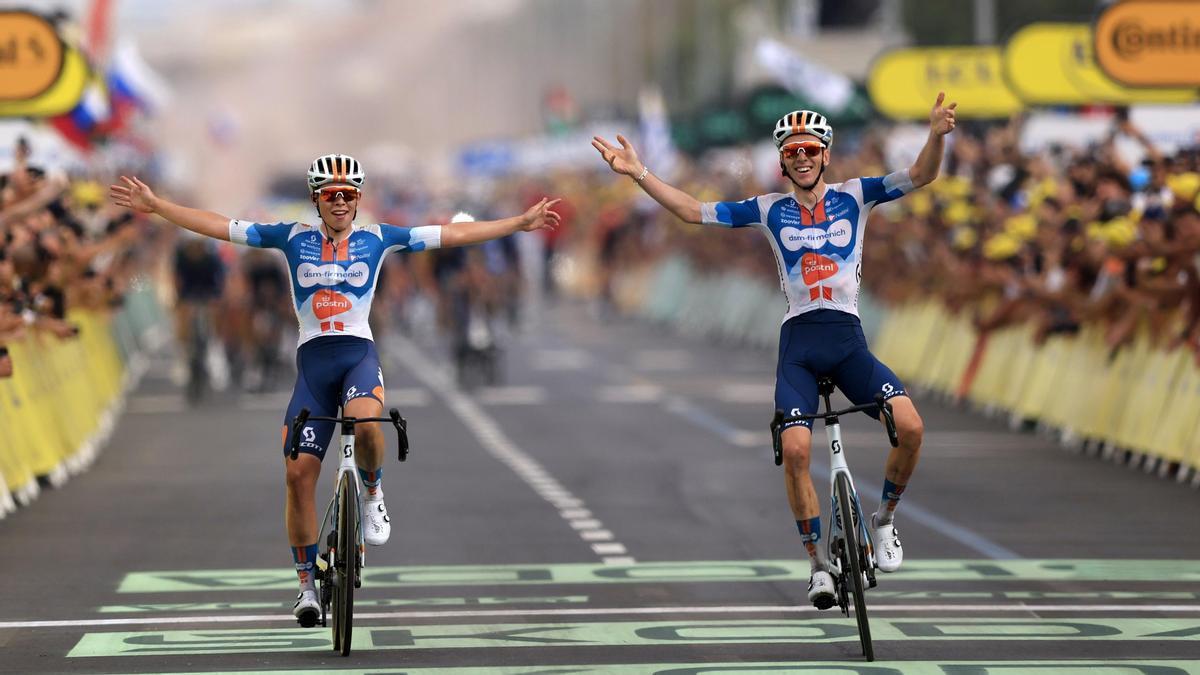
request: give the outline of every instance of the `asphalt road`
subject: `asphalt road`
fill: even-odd
[[[394,527],[390,543],[368,550],[351,657],[333,655],[328,629],[300,629],[289,616],[296,583],[282,526],[283,481],[278,436],[288,391],[257,395],[225,392],[190,410],[167,378],[168,358],[154,356],[105,451],[90,471],[0,522],[2,673],[366,672],[373,673],[658,673],[845,672],[900,673],[1200,672],[1200,544],[1195,523],[1200,494],[1188,487],[1064,450],[1045,437],[1012,431],[1002,422],[915,395],[927,429],[921,464],[897,513],[907,563],[868,594],[877,662],[863,663],[852,619],[805,606],[808,568],[768,445],[774,354],[685,339],[623,318],[598,319],[581,306],[563,303],[507,341],[503,385],[464,393],[453,385],[438,347],[393,336],[380,339],[389,399],[410,420],[413,451],[407,464],[388,457],[384,482]],[[859,415],[844,421],[842,435],[867,510],[877,504],[886,440],[878,424]],[[322,480],[319,499],[327,499],[332,485]]]

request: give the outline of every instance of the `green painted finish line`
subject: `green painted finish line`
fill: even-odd
[[[1002,662],[976,661],[930,662],[906,662],[863,664],[848,662],[751,662],[688,664],[683,663],[665,664],[578,665],[487,668],[420,668],[390,669],[383,668],[319,670],[330,675],[546,675],[550,673],[577,675],[749,675],[765,673],[777,675],[820,673],[842,673],[849,675],[1055,675],[1063,673],[1086,673],[1090,675],[1184,675],[1200,673],[1200,665],[1195,661],[1164,660],[1160,661],[1143,659],[1118,662],[1042,660]],[[283,671],[253,671],[253,675],[293,675],[312,671],[294,669]],[[227,675],[228,670],[217,673],[191,673],[185,675]]]
[[[507,605],[556,605],[583,604],[588,602],[588,596],[577,596],[517,597],[442,597],[397,599],[356,599],[354,605],[358,609],[418,606],[485,607]],[[212,611],[252,611],[270,609],[292,609],[293,600],[276,602],[156,603],[100,606],[97,611],[101,613],[140,613]]]
[[[1139,603],[1169,601],[1200,601],[1200,591],[915,591],[897,591],[871,590],[871,600],[888,600],[958,602],[989,600],[1027,601],[1031,600],[1076,601],[1132,601],[1130,611],[1143,607]],[[360,609],[404,607],[489,607],[513,605],[583,605],[589,602],[589,595],[571,595],[573,596],[453,597],[371,599],[356,599],[355,606]],[[108,605],[97,608],[98,613],[156,613],[189,612],[251,611],[292,608],[291,599],[285,601],[269,602],[153,603]],[[875,610],[886,610],[890,605],[873,603]],[[1022,605],[1025,609],[1038,610],[1039,605]],[[1079,605],[1080,612],[1089,605]]]
[[[761,643],[826,643],[858,640],[856,625],[847,620],[782,620],[738,621],[589,622],[542,624],[438,625],[407,627],[355,627],[352,644],[353,650],[457,649],[499,647],[545,647],[756,644]],[[1078,619],[1056,620],[1024,618],[1004,619],[883,619],[875,618],[870,625],[874,640],[969,641],[1004,640],[1200,641],[1200,619]],[[114,632],[86,633],[67,657],[190,655],[330,650],[331,644],[328,629],[293,629]]]
[[[550,565],[428,566],[366,568],[363,579],[364,586],[373,588],[443,586],[563,584],[740,582],[790,580],[807,582],[810,570],[807,560],[762,561],[655,562],[620,565],[581,563]],[[904,569],[883,581],[1161,581],[1177,583],[1200,582],[1200,561],[1174,560],[915,560],[906,562]],[[294,589],[296,583],[294,571],[283,569],[134,572],[127,575],[117,590],[123,593],[157,593],[194,591]]]

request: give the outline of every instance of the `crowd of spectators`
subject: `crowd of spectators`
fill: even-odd
[[[967,312],[980,334],[1020,323],[1033,325],[1036,342],[1092,324],[1102,331],[1111,356],[1143,333],[1157,349],[1188,348],[1200,355],[1200,145],[1165,155],[1120,113],[1107,136],[1085,148],[1050,146],[1035,152],[1021,150],[1022,118],[999,124],[958,126],[938,180],[927,188],[872,211],[864,248],[863,285],[874,297],[890,304],[933,297],[956,313]],[[641,195],[631,181],[614,181],[599,168],[580,190],[569,193],[590,228],[580,240],[597,260],[601,281],[669,253],[685,253],[699,269],[719,273],[737,270],[776,284],[778,272],[767,244],[753,228],[719,232],[678,221]],[[683,169],[675,184],[702,200],[734,200],[790,188],[783,179],[763,181],[749,164],[751,152],[708,158]],[[866,129],[854,142],[835,143],[826,182],[888,173],[885,148],[890,127]],[[1144,160],[1130,165],[1116,149],[1119,137],[1132,139],[1143,148]]]
[[[13,362],[8,346],[17,340],[70,340],[76,337],[80,328],[69,320],[71,310],[119,307],[133,274],[141,231],[131,215],[105,203],[106,183],[83,176],[72,178],[60,169],[35,164],[29,143],[22,137],[16,142],[11,168],[0,176],[0,377],[9,377],[21,364]]]

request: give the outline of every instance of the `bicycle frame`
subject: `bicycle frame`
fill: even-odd
[[[334,473],[334,493],[327,508],[318,540],[320,543],[337,521],[338,514],[338,499],[342,476],[349,472],[355,491],[355,497],[358,507],[358,556],[357,560],[360,567],[365,563],[365,535],[362,526],[363,501],[360,478],[354,456],[355,440],[355,428],[357,424],[375,422],[391,422],[397,431],[398,459],[403,462],[407,458],[409,447],[406,429],[406,422],[395,408],[389,409],[389,418],[380,417],[354,418],[310,416],[310,411],[305,407],[292,422],[292,443],[290,456],[293,461],[298,457],[300,431],[309,420],[320,421],[330,421],[341,424],[340,444],[341,452],[338,469]]]
[[[877,394],[873,403],[860,405],[836,411],[832,410],[830,397],[833,391],[833,382],[821,377],[818,382],[820,394],[824,402],[825,412],[785,417],[781,410],[776,410],[771,426],[776,465],[782,465],[782,433],[784,424],[807,420],[824,420],[826,437],[830,453],[830,496],[832,504],[830,532],[828,540],[828,560],[839,576],[843,573],[839,558],[833,548],[836,543],[844,542],[843,521],[837,501],[835,487],[839,475],[844,475],[849,482],[855,509],[860,516],[855,524],[867,549],[867,566],[869,582],[872,587],[876,585],[874,577],[875,562],[873,539],[865,519],[854,481],[846,460],[845,449],[841,438],[839,417],[848,413],[877,409],[884,422],[891,445],[896,448],[899,443],[891,407],[883,398],[882,394]]]

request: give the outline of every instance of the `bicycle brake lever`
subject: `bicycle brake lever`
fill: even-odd
[[[899,447],[898,435],[896,428],[891,404],[885,401],[882,394],[876,394],[875,400],[879,406],[880,411],[884,419],[889,441],[892,447]]]
[[[409,444],[406,426],[406,420],[400,416],[398,409],[393,408],[389,410],[389,415],[397,431],[398,449],[398,458],[401,462],[406,461],[409,449]]]
[[[774,455],[774,462],[776,466],[782,465],[782,453],[781,428],[784,418],[783,411],[777,409],[771,422],[770,427],[772,438],[772,444]]]
[[[311,412],[306,408],[302,408],[296,418],[294,418],[292,426],[292,439],[290,457],[291,460],[296,460],[298,457],[300,438],[300,431],[304,426]]]

